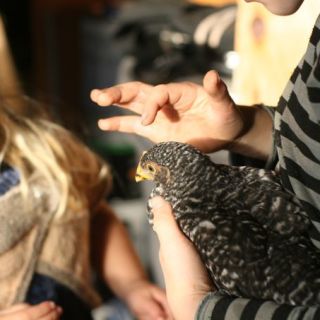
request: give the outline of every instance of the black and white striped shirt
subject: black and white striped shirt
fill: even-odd
[[[295,70],[280,100],[274,116],[275,144],[279,163],[278,163],[283,186],[289,191],[295,194],[300,200],[314,225],[311,235],[310,235],[316,246],[320,247],[320,58],[320,18],[318,18],[308,46],[306,54]]]
[[[312,228],[310,232],[310,236],[314,244],[320,248],[320,15],[314,27],[306,53],[292,75],[288,84],[278,104],[278,108],[269,109],[274,118],[274,151],[271,158],[276,162],[279,170],[284,188],[298,197],[312,221]],[[207,320],[211,319],[220,320],[320,320],[320,307],[296,307],[285,305],[278,305],[274,302],[252,299],[236,298],[215,293],[210,293],[202,302],[198,310],[197,320]]]

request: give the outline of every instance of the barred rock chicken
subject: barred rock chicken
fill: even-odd
[[[310,241],[307,233],[309,221],[298,201],[293,196],[282,189],[279,178],[274,172],[250,167],[236,167],[213,163],[209,157],[189,145],[175,142],[167,142],[154,145],[151,149],[143,154],[137,170],[136,180],[154,180],[156,185],[150,196],[161,195],[171,203],[175,217],[182,231],[193,242],[208,270],[216,287],[224,293],[240,297],[257,298],[295,305],[314,305],[320,303],[320,252]],[[152,210],[148,206],[150,222],[152,223]]]

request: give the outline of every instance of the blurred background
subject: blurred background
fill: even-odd
[[[261,103],[275,105],[294,67],[299,61],[306,48],[312,27],[320,11],[320,2],[316,0],[307,0],[299,12],[289,17],[277,17],[270,14],[260,4],[248,4],[241,0],[197,0],[191,1],[171,0],[0,0],[0,94],[23,92],[48,104],[52,112],[60,122],[75,133],[93,149],[107,159],[113,168],[115,187],[110,197],[110,202],[127,227],[137,250],[152,280],[163,287],[163,282],[158,263],[157,244],[145,215],[146,202],[152,186],[147,184],[136,184],[134,180],[134,170],[141,152],[152,145],[147,140],[131,135],[98,131],[97,119],[125,112],[114,107],[100,108],[90,102],[89,94],[92,89],[106,87],[126,81],[138,80],[154,84],[186,80],[200,83],[205,72],[211,69],[217,70],[228,85],[231,94],[238,103],[249,104]],[[118,301],[113,300],[112,294],[97,279],[97,286],[107,302],[95,312],[96,319],[131,319],[130,315]],[[216,162],[229,163],[230,159],[226,152],[218,152],[211,155]]]

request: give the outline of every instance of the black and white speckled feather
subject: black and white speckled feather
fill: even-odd
[[[292,195],[283,191],[278,177],[274,172],[250,167],[235,167],[213,163],[209,157],[188,145],[175,142],[165,142],[154,146],[141,157],[140,166],[146,170],[152,168],[156,185],[150,196],[161,195],[171,203],[177,221],[181,229],[197,248],[216,286],[221,290],[231,295],[265,299],[295,305],[312,305],[320,303],[320,253],[309,240],[308,233],[309,221],[299,203]],[[148,207],[149,221],[152,222],[152,208]]]

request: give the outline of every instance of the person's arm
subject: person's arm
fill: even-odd
[[[267,160],[270,156],[272,152],[273,142],[273,120],[269,113],[265,110],[267,109],[261,105],[247,107],[245,106],[238,106],[244,119],[245,127],[243,130],[242,134],[231,143],[228,145],[228,150],[242,155],[263,160]]]
[[[164,319],[171,319],[166,297],[164,291],[156,286],[150,283],[131,242],[127,232],[124,226],[106,203],[102,203],[97,210],[92,219],[92,225],[91,229],[92,239],[92,256],[95,268],[114,293],[125,302],[138,319],[148,318],[149,319],[157,319],[162,317]]]
[[[159,240],[159,257],[165,283],[168,300],[171,309],[175,320],[189,320],[194,319],[198,307],[200,303],[209,292],[216,291],[209,277],[205,267],[191,242],[180,230],[173,216],[170,204],[159,197],[155,197],[151,199],[152,212],[154,216],[153,221],[153,228],[157,235]]]
[[[215,71],[209,71],[204,77],[202,86],[197,84],[188,82],[164,84],[153,86],[139,82],[132,82],[121,84],[101,90],[94,89],[91,93],[91,99],[101,106],[117,105],[136,114],[120,116],[100,120],[98,124],[102,130],[107,130],[134,133],[145,137],[154,142],[173,140],[192,144],[205,152],[211,152],[221,149],[228,149],[249,156],[254,156],[265,160],[270,152],[272,141],[272,120],[264,109],[259,107],[247,107],[237,106],[229,95],[226,85]]]
[[[62,313],[62,309],[54,304],[53,302],[47,301],[36,305],[22,304],[17,304],[0,311],[0,320],[59,320]]]
[[[151,200],[151,204],[154,217],[153,222],[153,227],[159,239],[160,245],[160,262],[164,276],[168,299],[175,320],[204,320],[208,319],[223,320],[237,320],[241,319],[252,320],[315,320],[320,319],[320,307],[297,307],[286,305],[279,305],[274,302],[255,299],[238,298],[221,294],[214,290],[210,281],[203,263],[191,242],[183,235],[174,219],[171,207],[168,202],[159,197],[156,197]]]

